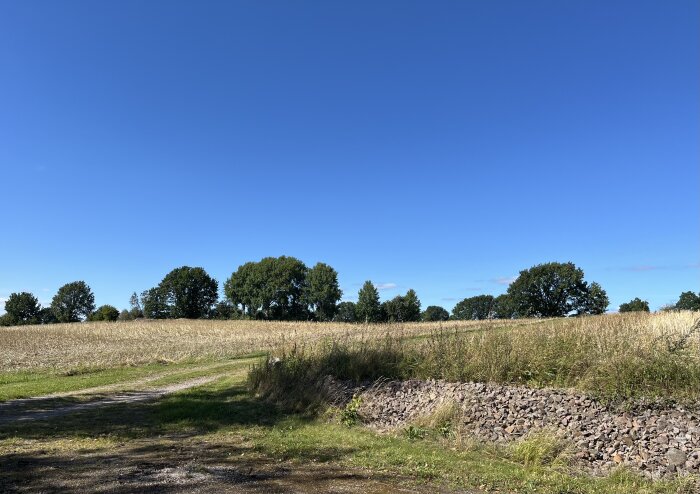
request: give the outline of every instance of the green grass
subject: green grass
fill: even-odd
[[[543,438],[537,438],[516,448],[471,445],[461,446],[454,441],[430,434],[410,437],[404,434],[378,435],[362,427],[348,427],[340,422],[340,413],[317,416],[285,412],[282,408],[253,397],[247,391],[245,383],[247,365],[243,360],[228,376],[206,385],[170,395],[153,404],[119,405],[95,412],[63,417],[57,422],[50,421],[0,428],[0,460],[10,449],[16,462],[19,450],[25,470],[23,475],[32,476],[33,454],[42,459],[47,452],[70,455],[76,447],[88,448],[91,453],[105,449],[114,457],[120,455],[120,449],[136,441],[147,441],[151,453],[167,458],[171,451],[206,444],[209,452],[228,458],[234,450],[236,455],[252,455],[267,462],[291,462],[301,468],[310,463],[412,479],[417,483],[432,482],[484,492],[500,492],[554,494],[648,494],[692,493],[693,486],[689,480],[652,482],[626,471],[618,471],[609,477],[597,478],[572,471],[564,463],[552,460],[557,446]],[[175,442],[164,443],[171,436]],[[445,421],[436,418],[435,425]],[[125,450],[124,457],[133,454]]]
[[[48,371],[42,370],[11,372],[0,373],[0,402],[20,398],[26,398],[58,393],[77,391],[100,386],[123,384],[128,387],[128,382],[155,377],[146,384],[150,387],[166,385],[192,378],[204,376],[213,373],[212,367],[216,366],[216,372],[225,372],[227,367],[238,365],[240,358],[227,360],[189,361],[167,364],[150,364],[139,366],[123,366],[108,368],[75,369],[67,371]],[[256,356],[247,356],[240,359],[252,358]]]
[[[602,316],[577,320],[563,319],[485,331],[434,331],[427,337],[407,339],[395,336],[372,340],[323,342],[315,345],[298,345],[277,355],[283,360],[276,366],[259,366],[251,373],[250,386],[258,393],[269,398],[288,401],[287,405],[296,409],[317,406],[322,391],[317,386],[318,381],[328,375],[357,382],[383,377],[392,379],[429,378],[457,381],[493,382],[539,387],[546,386],[576,388],[602,400],[617,402],[645,397],[669,399],[682,402],[700,400],[700,355],[696,344],[677,344],[687,340],[687,327],[658,328],[653,325],[663,323],[664,319],[639,319]]]
[[[572,472],[557,460],[561,446],[544,437],[533,438],[514,449],[471,445],[467,448],[456,447],[453,442],[439,439],[418,439],[400,435],[392,436],[378,435],[364,428],[343,426],[338,418],[311,418],[305,414],[286,414],[278,408],[271,407],[249,397],[236,379],[229,379],[171,396],[159,405],[159,421],[171,431],[184,432],[199,428],[201,432],[208,433],[208,440],[232,434],[241,435],[253,443],[256,452],[274,459],[298,462],[326,462],[393,475],[411,477],[418,481],[435,481],[459,487],[505,492],[553,494],[627,494],[692,492],[693,485],[688,481],[651,482],[627,471],[621,470],[608,477],[598,478]],[[218,399],[204,401],[203,396],[215,394]]]

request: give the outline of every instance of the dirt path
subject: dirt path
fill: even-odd
[[[166,378],[180,375],[209,370],[213,371],[222,367],[235,366],[254,362],[256,358],[246,358],[240,360],[220,362],[200,366],[179,368],[156,373],[151,375],[136,379],[99,386],[70,391],[53,393],[36,397],[15,399],[0,403],[0,412],[4,404],[19,403],[28,403],[51,399],[62,398],[85,395],[91,395],[118,391],[135,390],[152,382]]]
[[[67,403],[58,399],[86,394],[83,392],[65,393],[58,397],[56,395],[18,400],[14,400],[0,404],[0,425],[11,423],[51,419],[65,415],[117,404],[123,404],[136,403],[154,400],[166,395],[205,384],[225,376],[228,374],[216,374],[187,380],[159,388],[137,391],[130,391],[104,396],[98,396],[93,399],[76,403]]]

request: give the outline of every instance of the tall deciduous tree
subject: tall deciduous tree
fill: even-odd
[[[501,294],[494,299],[492,312],[495,319],[512,319],[518,317],[517,308],[514,303],[511,297],[506,294]]]
[[[114,306],[108,305],[102,305],[94,312],[87,318],[91,321],[116,321],[119,316],[119,311]]]
[[[420,308],[421,304],[415,291],[411,289],[403,296],[397,296],[390,300],[385,302],[381,306],[385,317],[388,322],[411,322],[420,320]]]
[[[333,321],[340,322],[352,323],[357,321],[356,308],[356,304],[349,301],[338,303],[336,314]]]
[[[306,281],[304,298],[316,320],[323,321],[328,321],[332,320],[337,309],[337,304],[343,294],[339,287],[337,272],[329,265],[322,263],[317,263],[314,267],[308,270],[306,277]]]
[[[243,312],[255,318],[283,320],[301,320],[309,317],[305,300],[307,267],[299,260],[293,257],[282,256],[280,257],[267,257],[258,262],[249,262],[239,267],[225,283],[224,291],[228,299],[235,305],[240,305]]]
[[[8,323],[15,325],[19,325],[36,324],[40,323],[40,317],[41,307],[36,297],[32,294],[28,292],[23,292],[19,293],[11,293],[5,304],[6,318]]]
[[[596,315],[605,313],[609,304],[609,300],[607,294],[598,283],[592,282],[587,286],[587,290],[578,309],[578,314],[589,314]]]
[[[446,321],[449,319],[449,312],[441,306],[428,306],[422,314],[421,317],[422,320],[427,322]]]
[[[452,314],[454,319],[465,320],[479,320],[488,319],[493,316],[494,297],[490,295],[480,295],[468,298],[467,298],[457,303],[453,309]]]
[[[170,313],[167,303],[167,297],[158,286],[145,291],[141,295],[141,302],[144,317],[150,319],[165,319],[169,317]]]
[[[52,310],[56,318],[60,322],[76,322],[88,317],[95,310],[94,295],[89,286],[83,281],[76,281],[68,284],[61,287],[53,298],[51,305]]]
[[[175,269],[166,275],[159,285],[158,289],[164,297],[169,309],[170,317],[194,319],[208,317],[218,299],[218,283],[205,272],[204,268],[184,266]]]
[[[678,301],[675,305],[676,310],[683,310],[700,311],[700,293],[696,294],[691,291],[681,293]]]
[[[538,265],[526,270],[521,271],[518,277],[509,287],[507,292],[514,304],[518,315],[525,317],[559,317],[567,315],[572,312],[585,313],[588,307],[596,305],[588,301],[589,293],[589,286],[584,280],[584,273],[571,262],[565,263],[552,262]],[[598,292],[597,308],[604,301]]]
[[[379,322],[381,319],[381,309],[379,301],[379,295],[377,290],[371,281],[366,281],[358,293],[358,301],[356,305],[356,311],[357,319],[366,323],[375,322]]]

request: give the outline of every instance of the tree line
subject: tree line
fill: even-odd
[[[485,294],[466,298],[457,303],[451,313],[441,306],[429,306],[423,311],[416,291],[410,289],[404,294],[380,303],[379,292],[371,281],[366,281],[358,292],[357,302],[343,301],[336,270],[321,261],[310,268],[294,257],[280,256],[242,264],[223,284],[224,297],[219,301],[219,284],[203,268],[184,266],[174,269],[164,277],[158,285],[130,298],[130,308],[121,311],[110,305],[95,307],[93,290],[83,281],[75,281],[62,286],[53,298],[49,307],[41,307],[37,298],[29,292],[12,293],[5,304],[6,315],[0,316],[0,325],[46,324],[60,322],[133,320],[138,318],[157,319],[184,318],[339,321],[366,323],[498,319],[575,316],[604,313],[609,305],[607,294],[598,283],[585,281],[583,270],[570,263],[545,263],[523,270],[503,295],[495,296]],[[683,292],[676,303],[666,307],[662,310],[700,310],[700,293]],[[637,298],[619,307],[620,312],[649,311],[648,302]]]

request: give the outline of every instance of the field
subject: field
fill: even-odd
[[[17,492],[397,492],[507,492],[582,493],[693,492],[698,486],[688,479],[646,480],[623,469],[600,478],[522,451],[537,450],[537,442],[524,443],[518,451],[502,447],[400,435],[378,435],[361,427],[342,424],[342,411],[304,407],[310,380],[325,373],[358,380],[379,377],[412,377],[516,383],[531,386],[574,387],[613,400],[644,397],[698,401],[700,383],[700,331],[693,329],[698,314],[680,313],[613,315],[569,319],[364,325],[238,321],[145,321],[0,328],[0,459],[0,491]],[[295,382],[271,379],[262,364],[268,355],[280,356],[284,362],[297,362]],[[48,395],[48,399],[17,402],[13,399]],[[258,395],[268,393],[282,399],[264,400]],[[251,385],[267,393],[250,394]]]

